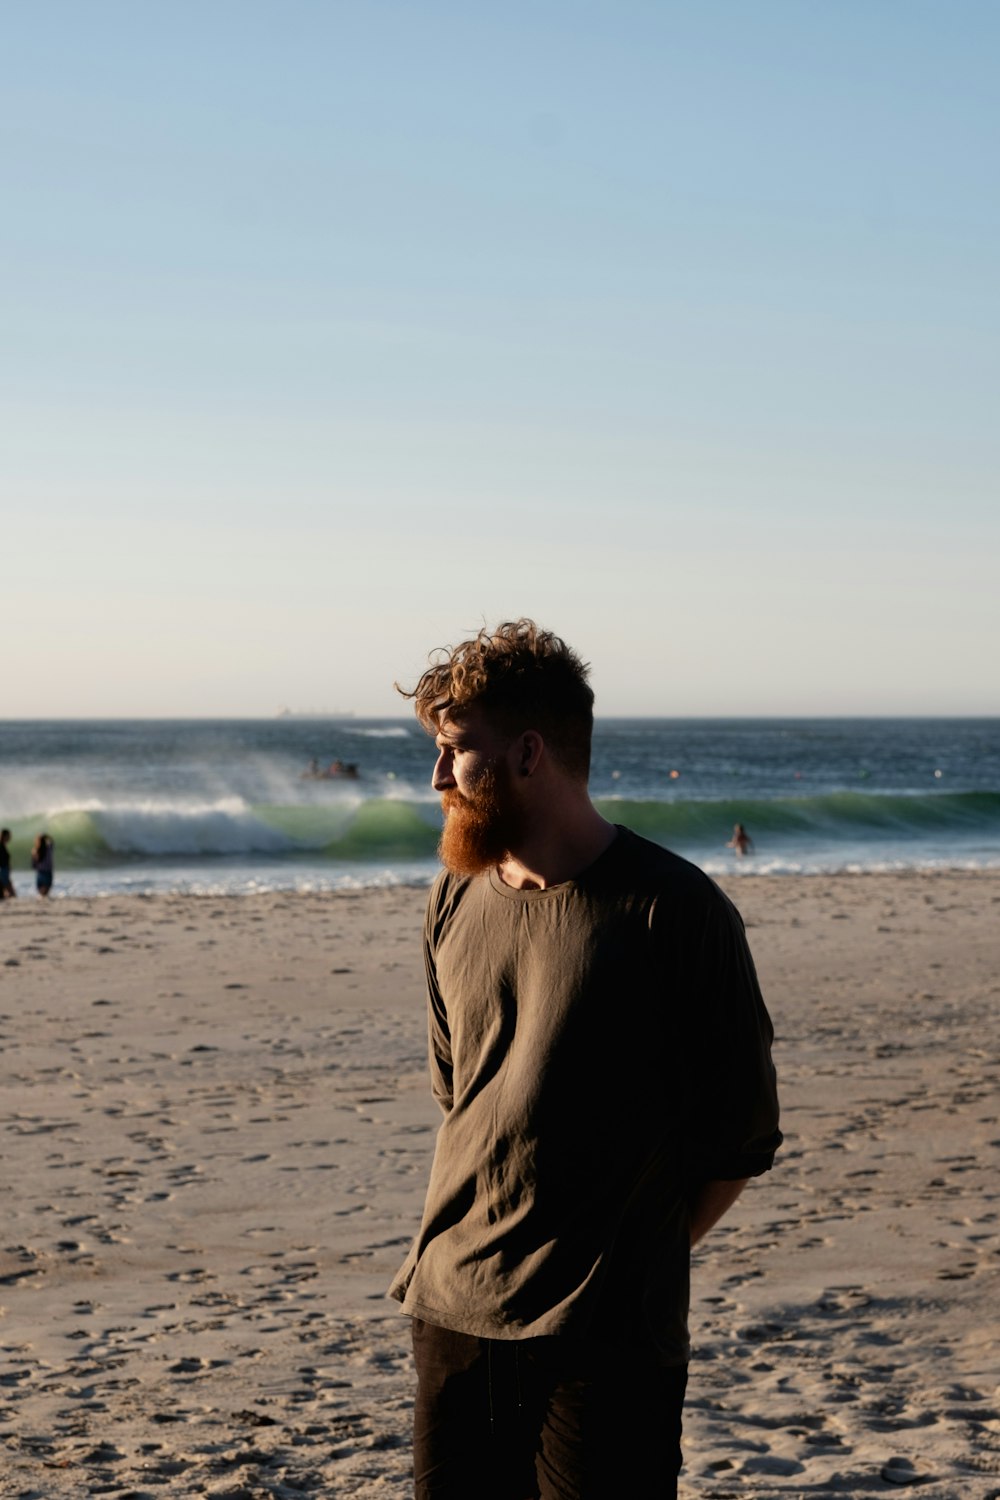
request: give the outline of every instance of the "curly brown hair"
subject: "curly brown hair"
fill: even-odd
[[[594,696],[587,680],[590,667],[559,637],[526,618],[500,623],[492,632],[484,627],[472,638],[456,646],[438,648],[413,691],[394,684],[402,696],[413,699],[416,716],[428,733],[437,733],[442,715],[460,719],[463,710],[476,703],[495,725],[513,735],[528,728],[538,729],[554,757],[572,774],[586,778],[589,771]]]

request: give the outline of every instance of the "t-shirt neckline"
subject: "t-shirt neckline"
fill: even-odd
[[[595,860],[573,877],[544,888],[514,888],[503,882],[495,865],[490,868],[488,878],[493,891],[507,899],[518,901],[529,901],[554,897],[572,890],[588,879],[620,848],[630,831],[622,825],[614,824],[616,835]]]

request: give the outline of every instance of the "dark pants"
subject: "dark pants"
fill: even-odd
[[[556,1337],[509,1341],[482,1339],[446,1330],[413,1318],[413,1341],[418,1384],[414,1416],[415,1500],[612,1500],[637,1495],[646,1500],[675,1500],[680,1466],[681,1413],[687,1377],[687,1366],[663,1367],[646,1351]]]

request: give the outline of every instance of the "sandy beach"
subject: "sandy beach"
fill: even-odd
[[[347,895],[117,898],[42,902],[30,896],[0,906],[0,1031],[3,1047],[0,1285],[0,1496],[326,1496],[400,1500],[409,1495],[410,1364],[407,1322],[383,1294],[417,1225],[438,1115],[425,1084],[423,992],[419,937],[425,892],[402,889]],[[786,1142],[772,1173],[754,1184],[696,1257],[691,1325],[696,1346],[686,1415],[684,1497],[877,1496],[910,1485],[929,1500],[985,1500],[1000,1495],[1000,1068],[1000,874],[743,878],[727,883],[745,916],[774,1023]]]

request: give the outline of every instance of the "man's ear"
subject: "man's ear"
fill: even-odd
[[[532,775],[536,770],[542,758],[545,746],[542,736],[536,730],[528,730],[521,734],[518,749],[518,774],[524,777]]]

